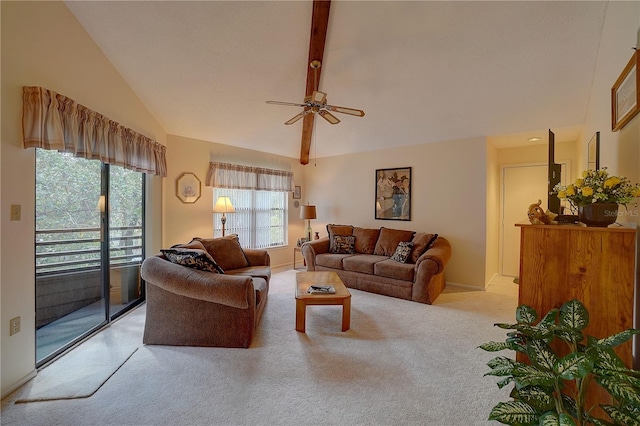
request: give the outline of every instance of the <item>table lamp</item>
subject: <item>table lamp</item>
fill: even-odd
[[[213,213],[222,213],[222,219],[221,217],[222,227],[222,236],[225,236],[226,213],[234,213],[235,211],[230,199],[228,196],[219,196],[213,209]]]
[[[310,224],[310,219],[316,219],[316,206],[308,205],[301,206],[300,217],[302,219],[307,219],[307,240],[311,242],[311,238],[312,230]]]

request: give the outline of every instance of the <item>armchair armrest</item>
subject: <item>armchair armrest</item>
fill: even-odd
[[[304,243],[301,248],[301,252],[305,260],[307,268],[307,271],[314,271],[316,266],[315,261],[316,255],[329,252],[329,237],[325,237],[320,239]]]
[[[243,248],[245,255],[251,266],[270,266],[270,256],[267,250],[261,249],[255,249]]]
[[[214,272],[203,271],[175,264],[158,256],[153,256],[144,260],[141,267],[141,277],[148,283],[173,293],[186,297],[225,305],[241,309],[248,309],[250,299],[254,291],[252,279],[248,276],[218,274]]]

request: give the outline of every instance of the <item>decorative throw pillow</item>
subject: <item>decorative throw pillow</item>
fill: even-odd
[[[177,244],[170,247],[173,248],[177,248],[194,249],[205,250],[206,252],[206,249],[202,243],[201,243],[197,237],[193,239],[188,243],[184,244]]]
[[[211,256],[225,271],[247,267],[250,265],[239,242],[238,236],[235,234],[231,234],[220,238],[204,239],[197,239],[202,243],[206,250]]]
[[[355,252],[363,254],[373,254],[375,247],[377,241],[380,233],[380,229],[370,229],[366,228],[354,227],[353,230],[353,235],[355,238]]]
[[[391,260],[393,260],[402,263],[407,263],[407,259],[408,260],[414,245],[413,242],[400,242],[397,247],[395,253],[391,256]]]
[[[176,248],[162,249],[161,251],[167,259],[173,263],[188,267],[210,272],[214,272],[223,274],[225,272],[205,250],[195,249],[191,249],[175,247]]]
[[[411,241],[415,232],[413,231],[399,230],[382,227],[380,231],[380,235],[376,243],[374,251],[374,255],[391,256],[394,254],[399,242],[407,242]]]
[[[329,236],[330,252],[333,252],[334,247],[333,246],[334,236],[338,235],[343,236],[351,236],[353,233],[353,226],[349,225],[343,225],[327,224],[327,231]]]
[[[415,234],[412,240],[414,244],[410,259],[411,259],[411,263],[416,263],[418,259],[433,243],[438,234],[424,233],[420,232]]]
[[[333,237],[333,247],[331,252],[337,254],[351,254],[355,253],[354,245],[355,243],[355,236],[345,236],[337,235]]]

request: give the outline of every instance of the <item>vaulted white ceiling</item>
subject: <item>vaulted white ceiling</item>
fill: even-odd
[[[603,2],[557,1],[444,1],[332,1],[320,86],[332,104],[363,109],[367,115],[362,118],[340,115],[341,123],[333,126],[317,117],[311,156],[323,157],[385,148],[476,137],[490,137],[502,146],[524,145],[529,135],[545,137],[548,127],[556,130],[556,141],[576,140],[585,118],[607,4]],[[301,102],[304,97],[312,6],[311,1],[70,1],[67,6],[168,133],[299,158],[302,120],[289,127],[282,124],[300,111],[297,107],[267,105],[266,100]]]

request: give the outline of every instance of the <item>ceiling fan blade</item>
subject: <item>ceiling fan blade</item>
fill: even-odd
[[[355,116],[363,117],[365,114],[363,110],[338,106],[326,105],[325,108],[330,111],[335,112],[347,114]]]
[[[308,112],[307,110],[301,112],[289,120],[284,123],[286,125],[290,125],[296,122],[305,116]]]
[[[281,105],[288,106],[292,106],[305,107],[308,105],[303,104],[286,102],[276,101],[266,101],[267,104]]]
[[[312,101],[314,102],[321,103],[321,104],[326,102],[326,100],[327,94],[323,92],[318,91],[314,91],[312,95]]]
[[[319,111],[319,113],[320,117],[321,116],[330,123],[332,124],[336,124],[340,123],[340,120],[336,117],[327,111],[326,110],[323,110]]]

